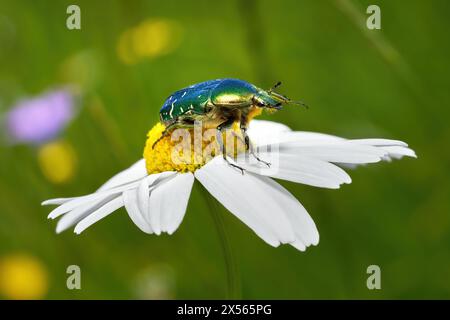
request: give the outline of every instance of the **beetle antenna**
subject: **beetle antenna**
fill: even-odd
[[[292,104],[299,105],[307,109],[309,109],[309,106],[305,103],[302,101],[296,101],[292,100],[285,96],[276,92],[273,91],[283,83],[280,81],[279,81],[267,91],[268,94],[277,100],[281,102],[279,103],[278,103],[276,107],[282,106],[280,105],[283,104]]]
[[[269,94],[283,83],[280,81],[278,81],[275,85],[271,87],[268,91]]]
[[[294,101],[290,100],[289,99],[288,104],[292,104],[299,105],[307,109],[309,109],[309,106],[305,103],[301,101]]]

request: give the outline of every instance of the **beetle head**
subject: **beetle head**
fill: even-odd
[[[275,89],[281,85],[281,82],[277,82],[275,85],[268,90],[259,90],[257,94],[253,98],[253,102],[258,106],[263,108],[276,109],[281,109],[282,105],[289,104],[294,104],[303,106],[307,108],[309,107],[306,104],[300,101],[294,101],[287,97],[279,93],[275,92]]]

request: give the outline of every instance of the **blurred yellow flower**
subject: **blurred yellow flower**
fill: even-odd
[[[102,68],[101,59],[96,51],[91,49],[80,51],[70,56],[64,60],[60,67],[59,74],[61,80],[66,83],[77,86],[73,90],[79,89],[85,91],[92,89],[98,82],[102,74]]]
[[[16,254],[7,256],[0,259],[0,294],[8,299],[22,300],[25,299],[40,299],[44,298],[48,290],[48,277],[47,272],[43,264],[38,260],[30,255],[22,254]]]
[[[145,58],[153,58],[167,54],[176,49],[180,43],[182,30],[180,24],[172,20],[158,18],[146,20],[138,25],[123,32],[118,40],[117,49],[117,53],[121,61],[127,64],[134,64]]]
[[[75,174],[77,163],[76,153],[72,146],[66,142],[61,140],[57,140],[41,146],[38,152],[38,158],[39,166],[44,176],[51,182],[57,184],[65,183],[71,180]]]

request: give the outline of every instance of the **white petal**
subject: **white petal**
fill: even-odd
[[[106,190],[110,190],[114,188],[117,190],[117,187],[128,185],[133,182],[135,182],[147,176],[145,165],[145,160],[141,159],[129,168],[119,173],[110,179],[104,184],[96,191],[103,194]],[[48,218],[54,218],[67,211],[66,208],[74,208],[73,206],[79,201],[89,199],[91,195],[87,195],[89,196],[66,198],[59,198],[47,200],[42,202],[42,205],[61,205],[72,201],[73,200],[78,200],[67,207],[59,208],[50,214]],[[66,211],[61,212],[61,210],[66,210]]]
[[[149,206],[149,182],[151,185],[154,181],[155,176],[154,178],[153,176],[151,181],[148,180],[148,178],[142,180],[137,189],[135,192],[136,194],[136,198],[138,207],[144,218],[145,220],[146,218]]]
[[[149,205],[149,188],[155,185],[160,181],[168,177],[172,176],[177,173],[169,171],[150,175],[142,179],[135,188],[130,189],[123,191],[123,201],[131,220],[145,233],[152,234],[153,230],[150,225],[148,217]]]
[[[196,177],[209,192],[231,212],[248,226],[260,237],[269,244],[273,246],[277,246],[281,243],[289,243],[294,242],[296,238],[289,219],[285,215],[285,210],[279,202],[278,193],[271,184],[266,183],[251,172],[246,172],[243,176],[239,171],[232,168],[220,157],[217,157],[203,167],[195,172]]]
[[[321,133],[301,131],[284,131],[279,134],[275,142],[279,142],[279,143],[283,142],[298,141],[321,142],[328,142],[345,141],[346,139],[337,136]]]
[[[263,164],[259,163],[255,160],[248,162],[244,156],[239,156],[237,160],[237,164],[248,171],[267,176],[309,185],[319,187],[335,189],[344,183],[351,183],[351,179],[345,171],[333,164],[322,160],[304,156],[300,154],[273,153],[262,153],[258,155],[261,159],[271,163],[270,168]]]
[[[367,139],[354,139],[348,140],[354,143],[365,145],[378,146],[401,146],[406,147],[409,145],[408,144],[402,141],[397,140],[385,139],[380,139],[371,138]]]
[[[317,245],[319,241],[319,233],[313,220],[306,210],[294,196],[282,186],[272,179],[266,177],[258,176],[262,183],[269,184],[272,188],[272,196],[277,199],[277,201],[283,209],[283,213],[286,215],[290,222],[296,236],[296,241],[290,245],[292,245],[302,251],[303,246]]]
[[[124,206],[123,197],[119,196],[107,203],[86,217],[79,222],[76,226],[74,232],[79,234],[87,228],[96,222],[102,219],[111,213]]]
[[[77,197],[71,197],[69,198],[58,198],[46,200],[41,203],[42,206],[49,205],[59,205],[64,204],[64,203],[74,199]]]
[[[291,131],[291,129],[287,126],[283,124],[276,122],[264,120],[252,120],[249,125],[247,133],[250,135],[260,136],[265,135],[269,135],[272,133],[284,132]]]
[[[348,140],[352,143],[368,145],[376,146],[388,153],[382,159],[386,161],[391,161],[391,159],[400,159],[404,156],[412,157],[417,158],[416,154],[412,149],[408,148],[408,146],[405,142],[397,140],[383,139],[357,139],[353,140]]]
[[[127,169],[119,173],[110,179],[96,191],[102,191],[106,190],[126,184],[143,178],[148,175],[145,164],[145,159],[142,159],[137,162]]]
[[[49,213],[48,218],[50,219],[54,219],[72,210],[76,209],[76,208],[84,205],[88,205],[99,200],[105,199],[112,194],[92,194],[90,195],[82,196],[73,198],[73,199],[64,203],[53,210]]]
[[[315,142],[320,141],[324,142],[325,141],[349,141],[356,144],[380,147],[387,146],[397,146],[408,147],[407,143],[399,140],[373,138],[363,139],[347,139],[333,135],[315,132],[299,131],[293,131],[288,127],[282,124],[276,122],[260,120],[252,120],[249,126],[249,135],[251,131],[256,135],[269,135],[272,133],[278,133],[276,142],[303,141]]]
[[[257,141],[260,147],[266,144],[272,144],[294,142],[313,146],[318,143],[334,142],[349,142],[353,144],[363,145],[375,147],[385,147],[398,146],[405,147],[409,146],[405,142],[397,140],[373,138],[365,139],[352,139],[350,140],[336,136],[322,133],[300,131],[280,130],[276,130],[277,125],[269,121],[259,121],[256,126],[257,128],[257,133],[268,136],[273,129],[275,133],[272,138],[267,140],[254,138],[253,140]],[[349,161],[345,162],[341,160],[331,161],[333,162],[349,164],[360,164],[376,162],[373,157],[367,161],[364,160],[364,155],[360,154],[356,154],[356,156],[350,163]],[[389,155],[380,156],[380,159],[385,160],[390,160],[392,157],[398,159],[404,156],[416,157],[414,151],[408,148],[409,151],[403,154],[404,151],[397,154],[393,152]],[[379,150],[388,151],[388,149],[382,148]],[[334,155],[337,157],[340,155]]]
[[[403,156],[407,156],[415,158],[417,158],[417,156],[413,150],[409,148],[400,146],[383,146],[382,149],[388,152],[388,156],[393,158],[398,159],[402,158]]]
[[[306,250],[306,247],[302,241],[298,240],[295,241],[289,244],[291,245],[298,250],[303,252],[304,251]]]
[[[192,188],[194,181],[194,175],[191,173],[187,173],[181,174],[166,183],[165,186],[169,190],[173,190],[176,200],[169,208],[167,211],[162,213],[161,220],[161,229],[171,234],[178,228],[182,221],[184,217],[186,211]],[[170,184],[174,184],[171,189]]]
[[[141,230],[146,233],[150,234],[154,233],[150,225],[144,217],[138,205],[137,194],[135,190],[128,190],[123,193],[123,198],[124,204],[130,218],[135,224]]]
[[[109,203],[120,197],[122,202],[126,205],[128,214],[135,224],[143,231],[147,233],[152,233],[153,231],[150,226],[144,215],[148,213],[148,192],[149,184],[152,185],[159,179],[176,174],[173,172],[164,172],[144,177],[139,181],[135,181],[84,196],[64,199],[63,203],[49,214],[49,218],[55,218],[59,216],[64,215],[57,225],[57,232],[59,233],[86,218],[89,218],[92,213],[95,216],[99,214],[98,211],[104,207],[108,208]],[[138,208],[139,200],[137,196],[137,190],[147,194],[143,199],[145,211],[142,211]],[[60,201],[47,201],[54,203],[60,203]],[[82,230],[83,223],[77,230]]]
[[[48,216],[48,218],[53,219],[82,205],[98,200],[105,199],[109,196],[113,195],[117,195],[121,193],[126,190],[135,188],[139,183],[139,181],[124,185],[114,188],[84,196],[77,197],[64,203],[52,211]]]
[[[188,202],[194,179],[194,176],[190,173],[186,173],[184,174],[178,174],[172,178],[162,182],[152,189],[150,194],[149,213],[150,223],[156,234],[160,234],[162,232],[167,232],[171,234],[178,228],[185,214]]]
[[[93,201],[80,206],[67,213],[61,217],[57,224],[56,229],[56,233],[60,233],[76,224],[84,218],[110,201],[114,199],[117,196],[113,195],[102,199]]]
[[[177,174],[174,172],[163,172],[161,173],[153,174],[149,176],[142,180],[137,189],[137,196],[138,204],[139,208],[143,215],[146,220],[149,221],[148,217],[149,205],[149,197],[150,193],[149,188],[165,178]]]
[[[259,120],[252,120],[249,125],[247,133],[251,140],[254,145],[263,145],[268,144],[279,141],[285,132],[289,132],[291,129],[287,126],[283,124],[271,121]]]
[[[388,153],[384,149],[372,146],[355,144],[348,141],[343,140],[341,141],[293,141],[279,144],[280,152],[301,154],[302,155],[330,162],[341,163],[353,163],[357,164],[362,163],[372,163],[380,161]]]
[[[359,164],[365,164],[402,158],[403,156],[416,157],[416,155],[412,149],[408,148],[406,143],[402,141],[396,140],[372,138],[366,139],[354,139],[350,140],[332,135],[312,132],[292,131],[284,130],[275,135],[273,139],[265,141],[258,141],[258,150],[263,153],[266,152],[272,152],[268,159],[273,158],[273,152],[287,154],[296,154],[308,157],[338,164],[343,167],[352,168]],[[284,179],[287,173],[280,172],[278,177]],[[264,132],[264,123],[260,123],[259,130]],[[297,177],[287,180],[296,181]],[[266,130],[270,130],[271,126],[266,126]],[[270,175],[267,172],[262,174]],[[309,180],[306,184],[311,184]],[[320,182],[318,186],[323,186]],[[283,167],[280,171],[284,171]],[[299,182],[303,182],[299,178]],[[336,187],[335,185],[330,187]]]
[[[150,194],[150,189],[158,185],[171,177],[176,175],[176,172],[168,171],[169,172],[164,172],[153,174],[149,176],[142,180],[138,187],[136,191],[137,195],[138,206],[144,218],[150,225],[150,204],[149,200]]]

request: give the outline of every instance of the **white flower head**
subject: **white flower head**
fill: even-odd
[[[351,178],[342,168],[400,158],[404,156],[417,157],[405,142],[383,139],[365,139],[351,140],[319,133],[292,131],[285,125],[273,122],[252,120],[247,134],[258,150],[258,157],[263,161],[257,161],[246,152],[235,151],[233,163],[244,171],[237,170],[214,151],[208,155],[189,153],[190,163],[176,163],[172,150],[175,142],[168,136],[161,140],[153,150],[152,145],[160,137],[164,128],[160,123],[150,131],[143,159],[110,179],[94,193],[80,197],[45,200],[42,205],[60,205],[48,215],[52,219],[61,217],[55,230],[59,233],[75,225],[75,233],[79,234],[96,222],[124,206],[132,221],[143,231],[149,234],[174,233],[184,218],[194,180],[198,180],[218,201],[266,242],[275,247],[281,244],[289,244],[303,252],[309,245],[318,245],[319,235],[314,222],[306,210],[294,196],[272,178],[286,180],[318,187],[336,189],[342,184],[351,183]],[[200,144],[200,152],[206,148],[203,140]],[[270,167],[263,163],[270,162]]]

